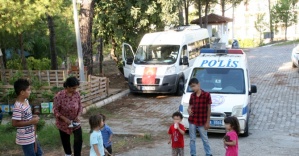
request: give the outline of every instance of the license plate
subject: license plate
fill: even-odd
[[[142,86],[142,90],[155,90],[155,87],[153,86]]]
[[[222,121],[224,120],[210,120],[210,125],[213,126],[223,126],[223,125]]]

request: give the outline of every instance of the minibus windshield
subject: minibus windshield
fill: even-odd
[[[235,68],[194,68],[191,78],[197,78],[200,83],[200,87],[205,91],[212,93],[221,94],[245,94],[245,88],[244,73],[243,69]],[[188,86],[187,91],[188,92],[193,92],[190,86]]]
[[[134,63],[137,64],[174,64],[176,61],[178,57],[180,46],[178,45],[142,45],[138,47],[135,57]]]

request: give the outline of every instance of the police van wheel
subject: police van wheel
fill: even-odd
[[[184,92],[184,79],[182,78],[180,78],[178,84],[177,83],[177,88],[176,95],[178,96],[182,96]]]

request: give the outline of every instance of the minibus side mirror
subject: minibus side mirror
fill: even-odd
[[[188,59],[189,60],[187,56],[183,56],[182,63],[184,65],[190,66],[189,65]]]
[[[133,64],[133,58],[127,58],[126,63],[126,64],[131,65]]]
[[[257,93],[257,89],[256,85],[251,85],[251,90],[249,94],[251,95],[253,93]]]

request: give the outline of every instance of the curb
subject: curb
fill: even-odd
[[[88,106],[84,108],[83,109],[82,115],[83,114],[85,114],[89,109],[94,108],[98,108],[106,105],[119,99],[129,94],[130,92],[130,90],[128,89],[126,90],[125,90],[117,94],[113,95],[109,97],[94,104]]]

